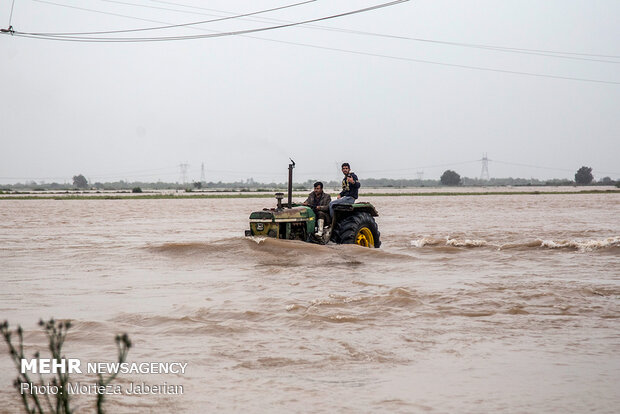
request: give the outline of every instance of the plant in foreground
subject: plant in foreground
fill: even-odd
[[[68,390],[69,373],[56,372],[49,385],[58,388],[58,392],[54,394],[55,402],[51,399],[49,393],[42,393],[22,392],[21,383],[35,384],[39,387],[43,385],[44,379],[39,369],[38,382],[33,381],[27,372],[22,372],[21,361],[25,359],[23,344],[23,328],[18,325],[14,332],[10,329],[8,321],[4,321],[0,326],[0,331],[8,347],[9,352],[18,372],[18,376],[13,383],[19,394],[26,412],[32,414],[43,414],[47,412],[55,414],[70,414],[72,411],[70,407],[70,398]],[[39,320],[39,326],[44,328],[52,358],[59,363],[67,359],[62,353],[62,348],[68,331],[72,325],[70,321],[56,321],[52,318],[48,321]],[[115,339],[118,351],[118,363],[125,362],[131,343],[127,334],[117,335]],[[98,374],[97,387],[106,386],[117,376],[117,372],[104,379],[103,374]],[[104,392],[97,392],[97,413],[103,413]],[[13,334],[17,335],[18,340],[15,345],[12,338]],[[38,350],[34,355],[35,360],[41,356]]]

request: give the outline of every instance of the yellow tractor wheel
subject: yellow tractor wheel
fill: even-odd
[[[365,247],[369,247],[374,248],[374,239],[373,235],[371,231],[368,227],[363,227],[358,230],[355,240],[355,244]]]

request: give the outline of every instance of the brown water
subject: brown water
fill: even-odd
[[[268,199],[29,201],[0,201],[0,318],[24,325],[29,353],[44,346],[44,339],[35,323],[41,318],[66,318],[74,321],[65,346],[67,356],[90,361],[113,361],[115,354],[114,333],[127,332],[133,340],[129,361],[189,362],[185,375],[122,375],[118,381],[183,384],[184,395],[108,396],[108,412],[205,412],[507,412],[579,412],[616,413],[620,401],[620,194],[531,195],[365,198],[377,206],[383,247],[375,251],[354,246],[322,246],[275,240],[256,240],[242,237],[249,212],[273,203]],[[20,402],[10,384],[16,375],[3,343],[0,347],[0,412],[19,412]],[[92,409],[94,396],[77,396],[74,403],[80,410]]]

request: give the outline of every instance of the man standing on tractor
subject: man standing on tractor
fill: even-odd
[[[303,205],[311,207],[316,214],[318,230],[316,234],[319,237],[323,235],[324,226],[329,226],[331,222],[329,211],[329,207],[331,200],[331,196],[328,194],[323,192],[323,183],[319,181],[314,183],[314,191],[310,193],[307,199],[303,203]]]
[[[341,167],[344,177],[342,181],[342,191],[338,194],[338,199],[331,202],[329,206],[330,215],[333,217],[334,215],[334,205],[339,204],[347,204],[352,205],[358,197],[358,190],[360,186],[360,183],[356,174],[350,171],[350,167],[349,163],[343,163]]]

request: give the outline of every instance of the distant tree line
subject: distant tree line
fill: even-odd
[[[185,184],[157,181],[159,182],[129,182],[122,180],[114,182],[96,182],[91,184],[83,174],[74,175],[72,184],[47,183],[30,181],[25,183],[9,184],[0,185],[0,191],[17,191],[21,190],[38,191],[70,191],[79,190],[126,191],[140,192],[146,190],[208,191],[219,190],[252,191],[270,191],[274,189],[287,189],[287,182],[278,183],[274,182],[264,183],[257,182],[252,179],[232,182],[196,182]],[[562,186],[585,185],[615,185],[620,187],[620,180],[616,181],[608,177],[604,177],[598,181],[594,180],[591,167],[582,166],[575,174],[575,181],[564,179],[541,180],[532,178],[492,178],[488,180],[483,180],[476,178],[461,177],[457,172],[450,170],[445,170],[439,180],[371,178],[360,177],[364,187],[379,188],[435,187],[442,186]],[[317,178],[294,184],[294,190],[303,190],[312,189],[314,181],[322,180],[327,191],[340,189],[341,182],[334,180],[328,181]]]

